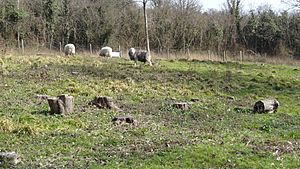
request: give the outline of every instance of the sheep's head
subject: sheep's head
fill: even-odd
[[[136,51],[135,50],[134,48],[130,48],[129,51],[129,55],[132,56],[134,55]]]
[[[70,54],[74,53],[72,52],[72,48],[71,47],[67,49],[67,53]]]

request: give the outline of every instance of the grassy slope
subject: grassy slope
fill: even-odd
[[[85,167],[100,168],[106,167],[111,168],[213,168],[300,168],[300,69],[295,67],[253,64],[171,61],[161,61],[154,67],[145,66],[135,67],[129,61],[113,59],[109,60],[102,60],[98,58],[86,57],[67,58],[61,57],[27,57],[7,56],[1,58],[0,71],[0,151],[16,151],[22,155],[23,163],[17,167],[24,168],[45,168],[54,167],[81,168]],[[134,115],[138,122],[137,126],[115,126],[111,124],[111,119],[119,113],[106,110],[99,110],[86,104],[94,97],[99,95],[112,96],[115,101],[126,113]],[[76,112],[68,116],[49,116],[46,102],[40,103],[33,97],[38,94],[57,95],[63,93],[75,96]],[[282,105],[276,114],[252,114],[250,110],[254,102],[259,99],[268,97],[277,98]],[[183,112],[174,109],[169,105],[176,101],[188,101],[192,98],[200,98],[201,101],[192,105],[191,110]],[[79,75],[72,75],[71,71],[78,71]]]

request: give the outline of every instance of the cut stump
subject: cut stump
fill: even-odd
[[[47,95],[36,95],[35,97],[38,101],[37,105],[39,105],[43,103],[45,100],[46,102],[49,96]]]
[[[188,110],[189,108],[189,107],[188,103],[183,102],[180,102],[173,104],[173,107],[179,109],[184,110]]]
[[[257,113],[275,113],[277,110],[279,106],[279,102],[277,100],[273,99],[264,99],[266,100],[261,100],[256,102],[254,106],[253,111]]]
[[[35,98],[39,100],[47,100],[49,96],[47,95],[36,95]]]
[[[191,101],[194,102],[200,102],[200,99],[198,98],[192,98]]]
[[[48,97],[48,102],[50,109],[51,114],[68,114],[73,112],[74,110],[74,98],[73,96],[69,96],[64,94],[65,95],[60,95],[57,97]]]
[[[11,165],[16,165],[21,162],[20,156],[17,153],[13,152],[0,152],[0,166],[4,166],[7,167]]]
[[[117,111],[123,111],[120,108],[115,105],[112,99],[112,98],[104,96],[98,96],[100,97],[95,97],[94,100],[91,101],[90,104],[94,105],[100,109],[111,109]]]
[[[69,96],[64,94],[62,95],[60,95],[58,96],[59,100],[62,100],[64,107],[63,105],[66,114],[71,113],[74,111],[74,103],[73,105],[74,101],[74,97],[73,96]]]
[[[112,121],[114,124],[122,124],[126,123],[131,124],[135,123],[135,121],[133,117],[129,115],[121,115],[123,116],[118,116],[113,118]]]

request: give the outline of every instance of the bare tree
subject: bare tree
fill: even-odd
[[[197,34],[197,31],[199,31],[197,23],[198,14],[200,13],[201,8],[200,4],[198,0],[175,0],[173,5],[174,7],[175,14],[174,19],[175,28],[174,33],[174,37],[176,40],[175,44],[176,48],[181,49],[185,52],[187,51],[185,50],[190,48],[191,44],[194,40],[195,34]]]
[[[143,0],[143,7],[144,17],[145,29],[146,39],[147,51],[149,55],[150,59],[151,58],[150,47],[149,36],[148,27],[148,23],[147,10],[146,8],[148,0]]]
[[[173,18],[174,12],[172,9],[172,4],[170,0],[163,0],[165,1],[159,0],[152,0],[152,7],[153,5],[152,14],[152,26],[153,24],[152,30],[150,34],[150,37],[152,37],[152,48],[154,47],[160,51],[161,53],[163,50],[167,50],[169,49],[173,46],[174,42],[173,34],[172,34],[174,26],[174,20]]]
[[[282,0],[280,1],[289,5],[293,8],[300,8],[300,0]]]
[[[241,28],[240,21],[241,23],[240,8],[242,0],[227,0],[227,9],[229,13],[229,29],[228,31],[230,35],[229,36],[230,42],[229,40],[230,45],[227,47],[233,48],[231,49],[236,50],[237,46],[238,37],[239,37],[241,30]]]
[[[148,1],[149,2],[152,0],[137,0],[131,1],[133,0],[128,0],[126,2],[125,0],[125,5],[126,6],[122,5],[123,7],[124,9],[124,7],[133,3],[141,3],[143,4],[143,8],[144,22],[144,27],[145,31],[146,41],[147,52],[148,52],[150,57],[151,57],[150,50],[149,32],[148,23],[147,8]]]
[[[17,31],[17,42],[19,50],[21,45],[20,44],[21,39],[20,41],[20,29],[18,24]],[[19,12],[20,8],[20,0],[17,0],[17,9]]]

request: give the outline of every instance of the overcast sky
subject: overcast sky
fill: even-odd
[[[242,3],[244,11],[248,11],[251,9],[256,9],[257,6],[259,6],[267,4],[271,5],[272,9],[273,9],[277,11],[281,11],[288,8],[285,4],[281,3],[281,0],[242,0]],[[227,1],[225,0],[201,0],[202,5],[205,10],[210,8],[219,9],[223,8],[223,4]]]

